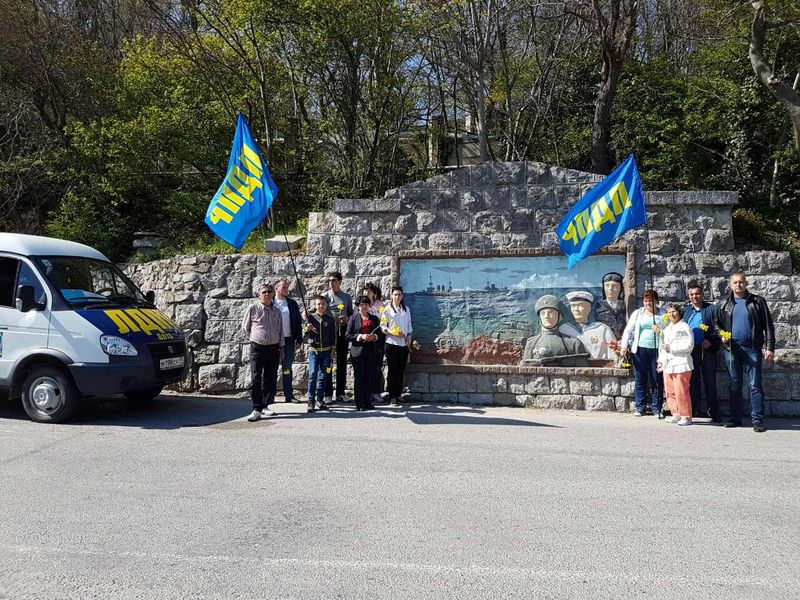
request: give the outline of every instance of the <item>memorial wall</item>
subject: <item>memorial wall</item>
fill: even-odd
[[[629,410],[633,395],[632,375],[607,352],[607,341],[619,337],[621,325],[651,280],[664,301],[686,299],[686,284],[694,278],[703,284],[707,300],[716,301],[726,290],[729,274],[740,270],[747,273],[751,291],[765,296],[773,313],[777,340],[776,365],[763,373],[768,410],[773,415],[800,415],[800,311],[795,300],[800,298],[800,277],[793,273],[789,253],[734,248],[731,213],[737,202],[736,193],[711,191],[645,192],[652,257],[648,262],[644,228],[628,232],[614,244],[568,271],[553,228],[574,202],[602,177],[532,162],[475,165],[388,191],[381,199],[336,199],[332,211],[310,214],[306,252],[295,259],[308,296],[326,289],[325,273],[339,270],[344,276],[343,290],[351,292],[372,281],[387,292],[396,284],[404,285],[421,348],[412,354],[407,381],[413,399],[421,401],[540,406],[595,410]],[[128,272],[143,289],[156,291],[157,305],[187,330],[194,363],[182,389],[221,393],[245,390],[249,382],[248,346],[239,328],[240,317],[261,282],[283,277],[290,280],[293,297],[300,296],[288,255],[192,255],[128,266]],[[306,369],[301,359],[295,367],[295,386],[304,390]],[[567,342],[557,348],[547,332],[558,332]],[[725,398],[728,376],[719,371],[720,393]]]

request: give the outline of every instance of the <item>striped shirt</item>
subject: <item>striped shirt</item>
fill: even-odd
[[[242,323],[242,330],[249,335],[249,341],[262,345],[271,345],[278,344],[281,348],[284,346],[283,323],[281,312],[273,303],[266,307],[259,301],[250,306],[245,312]]]

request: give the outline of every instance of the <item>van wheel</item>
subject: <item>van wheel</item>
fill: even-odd
[[[61,370],[51,367],[36,368],[25,378],[22,388],[22,401],[24,409],[31,419],[38,422],[58,423],[68,420],[74,413],[77,408],[80,395],[71,378]]]
[[[147,403],[155,399],[163,390],[163,386],[150,388],[147,389],[132,391],[123,393],[128,400],[141,404]]]

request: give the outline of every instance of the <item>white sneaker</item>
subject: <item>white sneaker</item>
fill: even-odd
[[[273,411],[268,409],[264,409],[261,413],[265,416],[274,416],[276,413]]]
[[[323,402],[326,404],[331,404],[333,400],[334,399],[330,396],[326,396],[325,398],[324,396]]]
[[[680,426],[687,426],[692,425],[692,420],[684,418],[682,418],[676,423]]]
[[[248,419],[249,422],[254,422],[262,419],[262,415],[261,411],[255,410],[253,410],[249,418]]]
[[[668,423],[678,423],[680,419],[679,417],[675,416],[671,416],[669,417],[668,417],[664,420]]]
[[[635,417],[642,417],[643,415],[643,413],[637,410],[633,413],[634,418]]]

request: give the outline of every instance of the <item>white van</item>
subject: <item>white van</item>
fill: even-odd
[[[136,401],[147,401],[157,396],[165,386],[183,379],[189,361],[184,334],[171,319],[155,308],[152,291],[145,295],[105,256],[91,247],[64,240],[0,232],[0,390],[8,391],[11,398],[22,398],[24,409],[33,420],[41,422],[61,422],[73,415],[81,396],[122,394]]]

